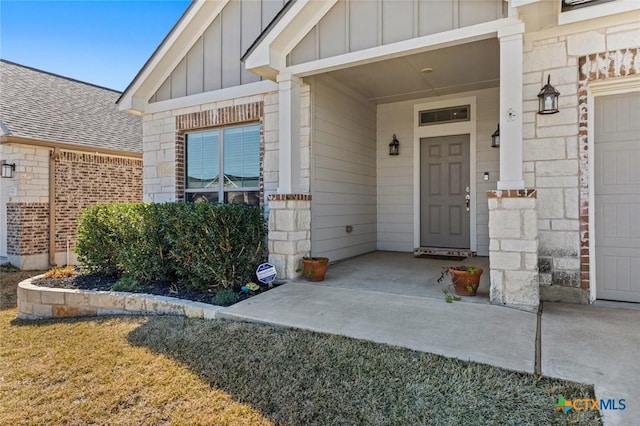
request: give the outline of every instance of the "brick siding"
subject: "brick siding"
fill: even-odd
[[[79,216],[82,210],[95,204],[125,202],[142,202],[142,160],[84,153],[62,152],[55,162],[56,189],[55,193],[56,207],[56,252],[66,251],[67,238],[70,238],[70,249],[75,248],[76,230]],[[48,252],[48,246],[44,251]]]
[[[10,255],[28,255],[46,253],[48,249],[49,214],[48,203],[21,203],[9,202],[7,205],[7,253]]]
[[[588,118],[589,113],[588,94],[589,83],[593,81],[637,75],[635,66],[640,62],[640,49],[632,48],[583,56],[578,59],[579,73],[578,101],[579,117],[579,162],[580,226],[580,286],[584,289],[588,289],[590,284],[589,241],[590,237],[589,220],[589,160],[588,153],[589,149]]]

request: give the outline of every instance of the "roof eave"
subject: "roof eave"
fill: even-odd
[[[245,63],[245,68],[264,77],[274,80],[277,75],[286,68],[286,57],[291,51],[335,4],[338,0],[326,0],[322,1],[308,0],[296,0],[287,3],[287,7],[283,9],[257,39],[243,56],[242,59]]]
[[[25,137],[6,135],[2,135],[0,138],[0,144],[17,144],[49,148],[57,148],[70,151],[75,151],[125,157],[137,158],[142,158],[142,152],[112,149],[82,145],[39,139],[34,139]]]

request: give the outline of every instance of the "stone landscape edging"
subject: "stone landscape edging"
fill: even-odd
[[[17,301],[18,319],[40,319],[63,318],[114,315],[179,315],[194,318],[215,319],[223,307],[204,303],[169,297],[144,294],[119,292],[55,288],[36,286],[31,282],[45,276],[39,275],[22,281],[18,284],[17,295]]]

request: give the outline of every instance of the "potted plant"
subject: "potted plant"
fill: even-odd
[[[475,296],[479,285],[481,275],[484,269],[474,266],[458,265],[460,266],[454,266],[444,267],[439,278],[438,278],[437,282],[441,282],[447,274],[451,276],[451,279],[454,290],[457,295],[466,296]]]
[[[329,259],[325,257],[315,257],[307,256],[302,258],[303,264],[303,274],[305,278],[309,281],[323,281],[325,276]]]

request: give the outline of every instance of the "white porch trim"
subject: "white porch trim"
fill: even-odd
[[[522,154],[522,119],[523,43],[524,24],[519,22],[509,26],[503,27],[497,32],[500,43],[500,158],[500,179],[497,184],[497,189],[501,190],[510,189],[524,189]]]
[[[415,38],[327,58],[287,67],[286,71],[301,77],[350,67],[414,54],[491,38],[504,28],[508,28],[522,23],[513,17],[501,19]]]
[[[297,0],[290,9],[245,59],[245,68],[263,77],[275,80],[278,73],[286,68],[286,57],[293,49],[335,4],[338,0]]]
[[[558,18],[558,24],[561,25],[569,24],[594,19],[598,19],[606,16],[633,11],[640,10],[640,3],[636,0],[617,0],[615,1],[601,4],[597,4],[582,8],[565,12],[560,12]]]
[[[301,102],[300,97],[300,88],[302,80],[290,74],[278,74],[279,100],[279,173],[277,194],[298,194],[302,192],[300,181],[301,170],[300,167],[300,125],[301,122],[300,111]]]
[[[470,211],[470,251],[477,251],[477,224],[476,163],[477,159],[476,132],[476,96],[437,101],[415,104],[413,109],[414,119],[414,146],[413,167],[414,171],[413,182],[414,192],[413,196],[414,202],[414,248],[420,247],[420,228],[421,222],[420,199],[420,139],[427,137],[450,136],[450,135],[469,134],[470,146],[470,186],[471,190]],[[462,122],[424,126],[419,126],[418,112],[422,110],[443,108],[470,104],[470,121]]]
[[[151,103],[147,103],[143,113],[156,113],[175,109],[199,106],[204,104],[259,95],[269,92],[273,92],[278,90],[278,84],[270,80],[261,81],[202,93]]]

